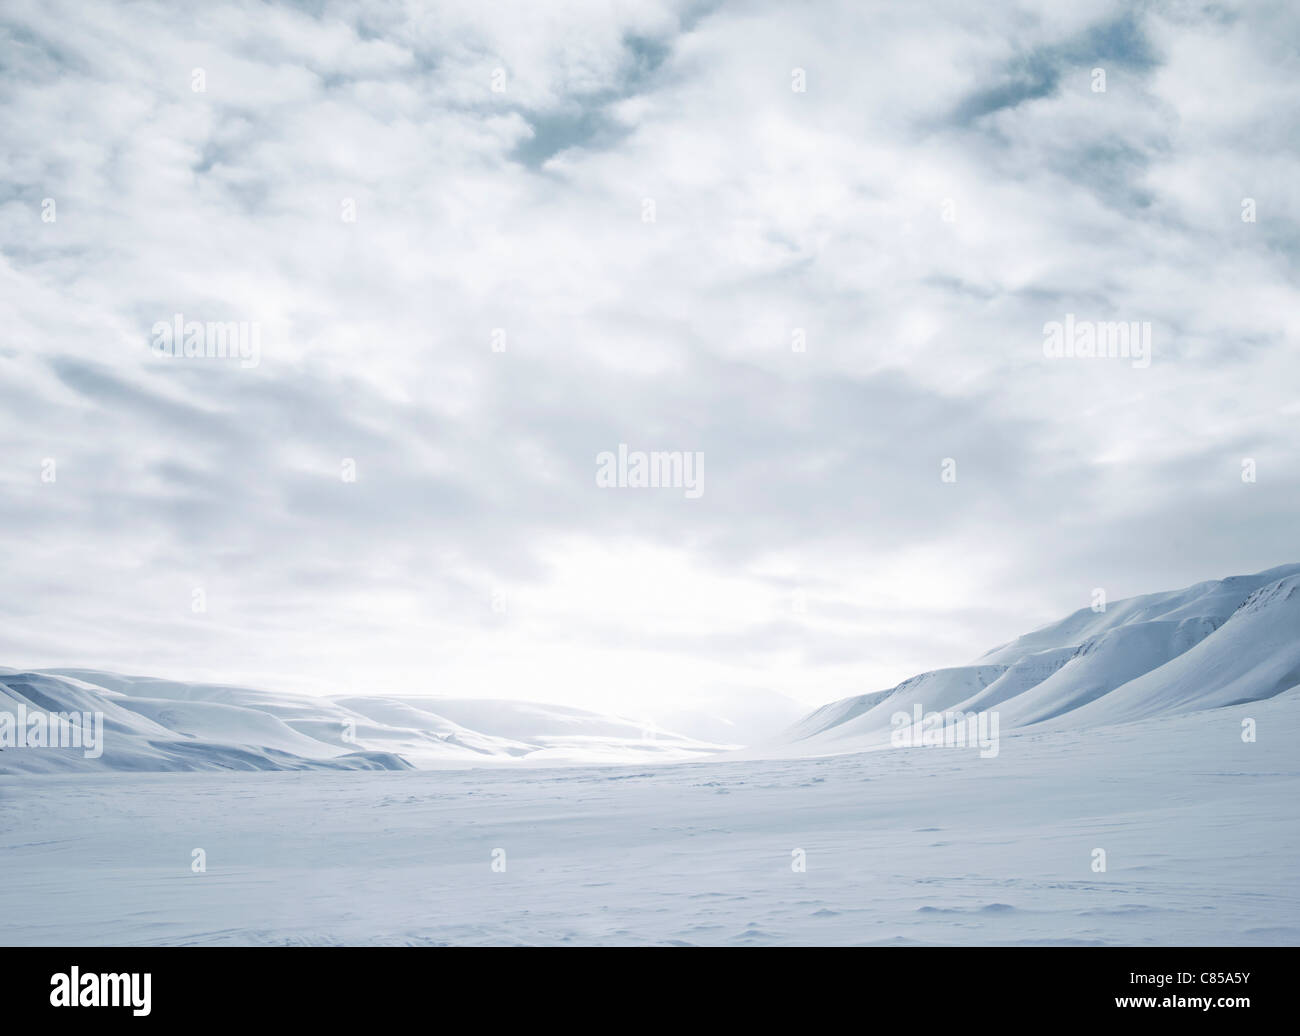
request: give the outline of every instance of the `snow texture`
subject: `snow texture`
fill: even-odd
[[[102,712],[106,747],[97,759],[71,749],[7,748],[0,759],[0,908],[6,944],[500,943],[755,944],[772,943],[1293,944],[1300,940],[1300,902],[1291,887],[1300,838],[1300,564],[1082,611],[994,650],[972,665],[924,673],[887,690],[846,698],[814,711],[770,743],[737,751],[582,710],[514,701],[418,697],[315,699],[82,670],[0,671],[0,711]],[[998,713],[1000,746],[991,757],[972,749],[890,749],[891,717],[917,709]]]

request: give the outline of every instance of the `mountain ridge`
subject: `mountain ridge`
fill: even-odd
[[[1185,588],[1118,600],[1099,612],[1086,607],[993,649],[968,666],[936,670],[909,678],[893,688],[833,701],[809,714],[766,747],[835,754],[888,746],[893,715],[914,710],[964,712],[997,710],[1002,728],[1106,724],[1265,699],[1300,685],[1300,564],[1287,564],[1251,574],[1204,581]],[[996,679],[954,701],[953,689],[991,667],[1002,667]],[[937,687],[936,694],[916,693]]]
[[[27,670],[0,669],[0,727],[5,716],[84,714],[103,717],[98,755],[73,747],[0,747],[0,774],[82,772],[90,770],[167,771],[346,769],[390,770],[460,768],[505,765],[525,760],[531,765],[619,762],[674,761],[713,754],[733,746],[703,742],[633,720],[575,708],[504,699],[477,700],[421,696],[399,697],[343,695],[320,698],[282,694],[224,684],[202,684],[110,673],[82,668]]]
[[[71,667],[0,672],[0,774],[125,770],[443,769],[516,764],[539,765],[676,762],[714,755],[832,755],[888,747],[897,713],[996,712],[1002,729],[1049,729],[1106,725],[1263,700],[1300,686],[1300,563],[1113,602],[1102,610],[1082,609],[995,648],[968,665],[926,671],[887,689],[838,699],[809,712],[771,741],[745,749],[700,740],[624,717],[512,699],[468,699],[430,695],[309,697],[223,684],[202,684]],[[35,751],[3,739],[6,717],[36,712],[101,716],[101,755],[72,749]]]

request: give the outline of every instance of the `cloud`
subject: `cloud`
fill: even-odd
[[[971,14],[965,6],[562,4],[208,6],[201,15],[164,9],[10,3],[1,19],[0,294],[7,332],[0,346],[0,525],[10,546],[0,654],[9,665],[72,664],[322,691],[401,691],[529,697],[652,715],[748,687],[820,702],[969,658],[1085,602],[1098,584],[1113,598],[1296,560],[1296,125],[1295,15],[1280,5],[1062,9],[1029,2]],[[1152,324],[1152,366],[1043,357],[1043,325],[1065,316]],[[704,453],[705,494],[596,487],[595,456],[618,447]],[[155,356],[150,328],[175,319],[257,325],[259,361]],[[1258,482],[1241,482],[1242,459],[1257,460]]]

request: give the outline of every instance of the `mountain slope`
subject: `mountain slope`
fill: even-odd
[[[311,698],[226,685],[189,683],[80,669],[0,670],[0,773],[92,771],[455,768],[511,764],[665,762],[702,757],[730,749],[620,717],[525,701],[444,698],[432,696]],[[1085,609],[993,650],[974,664],[922,673],[886,690],[845,698],[819,708],[749,755],[830,755],[887,747],[899,714],[996,713],[1000,729],[1090,727],[1268,699],[1300,685],[1300,565],[1291,565],[1112,603],[1103,613]],[[82,747],[16,748],[11,737],[18,716],[92,713],[102,721],[102,753]]]
[[[1007,672],[1007,666],[983,665],[936,670],[910,678],[889,691],[845,700],[850,704],[838,713],[826,712],[824,724],[809,724],[810,716],[798,726],[805,732],[802,739],[824,744],[854,741],[854,747],[864,747],[860,741],[888,740],[891,717],[898,712],[910,713],[917,704],[928,710],[950,708],[988,687]]]
[[[1300,685],[1300,575],[1291,576],[1255,591],[1218,630],[1183,653],[1071,714],[1071,723],[1086,724],[1126,722],[1159,714],[1178,713],[1268,699]]]
[[[1007,726],[1023,726],[1050,719],[1088,703],[1178,656],[1214,631],[1217,619],[1189,618],[1180,622],[1161,620],[1134,623],[1117,627],[1087,641],[1076,650],[1061,668],[1040,683],[1000,705],[1000,721]],[[973,700],[962,704],[965,709],[988,707]]]
[[[0,669],[0,733],[21,715],[91,714],[102,718],[102,751],[81,747],[17,747],[0,739],[0,773],[118,770],[144,771],[165,770],[402,769],[500,765],[526,759],[531,763],[672,761],[717,752],[721,747],[647,727],[632,720],[564,707],[509,700],[477,701],[434,698],[341,697],[332,699],[278,694],[226,685],[205,685],[76,669],[27,672]]]
[[[1118,627],[1146,621],[1180,621],[1190,618],[1216,619],[1224,623],[1256,590],[1289,576],[1300,574],[1300,564],[1288,564],[1252,574],[1202,582],[1183,589],[1144,595],[1111,602],[1101,613],[1086,607],[1057,622],[1045,626],[990,651],[977,661],[984,663],[1010,663],[1034,651],[1079,645]]]
[[[1086,608],[986,653],[975,665],[921,674],[889,690],[834,701],[803,718],[766,748],[777,754],[829,754],[888,746],[894,716],[920,707],[923,712],[996,712],[1000,727],[1080,727],[1107,724],[1266,699],[1300,685],[1300,565],[1285,565],[1259,573],[1199,583],[1191,587],[1114,602],[1101,613]]]

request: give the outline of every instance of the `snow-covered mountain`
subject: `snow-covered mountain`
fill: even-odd
[[[0,716],[73,714],[102,716],[102,751],[67,748],[44,750],[0,747],[0,774],[104,770],[126,771],[462,768],[525,761],[529,764],[676,761],[714,753],[723,748],[628,719],[560,706],[509,700],[470,700],[430,697],[352,697],[320,698],[279,694],[232,686],[196,684],[78,669],[23,671],[0,669]]]
[[[0,720],[21,714],[92,714],[103,717],[102,754],[75,750],[41,751],[0,746],[0,773],[127,770],[427,769],[509,764],[678,762],[734,749],[739,737],[720,745],[617,716],[524,701],[418,697],[299,697],[232,686],[187,683],[80,669],[0,670]],[[1300,563],[1113,603],[1101,613],[1086,608],[991,651],[971,665],[925,672],[890,689],[837,700],[807,715],[770,742],[742,753],[761,756],[831,755],[887,747],[897,713],[996,712],[1000,730],[1092,727],[1266,699],[1300,686]],[[728,727],[718,720],[710,728],[725,736]],[[789,700],[781,700],[769,710],[775,717]],[[699,725],[699,715],[682,717],[689,724]]]
[[[1035,726],[1039,729],[1097,726],[1268,699],[1300,685],[1300,563],[1247,575],[1200,583],[1185,589],[1121,600],[1098,612],[1088,607],[989,652],[973,665],[926,672],[887,690],[851,697],[825,705],[798,722],[768,747],[770,754],[817,755],[866,750],[889,745],[894,714],[914,712],[997,712],[1000,729]]]

